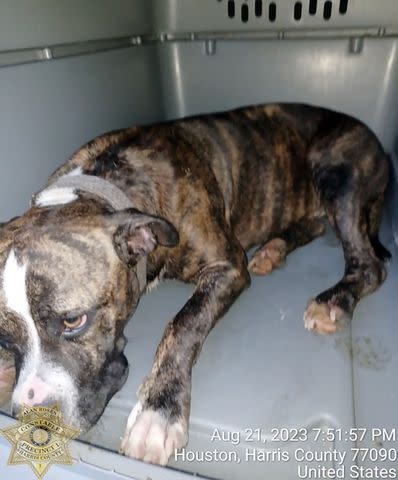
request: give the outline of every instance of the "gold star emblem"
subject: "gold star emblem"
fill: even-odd
[[[29,464],[32,469],[39,480],[43,478],[52,464],[72,465],[72,458],[69,452],[68,443],[80,434],[80,430],[71,427],[63,423],[62,419],[62,415],[58,405],[54,405],[49,407],[33,407],[23,406],[20,411],[17,417],[18,421],[16,425],[0,430],[0,433],[12,444],[12,449],[8,461],[9,465]]]

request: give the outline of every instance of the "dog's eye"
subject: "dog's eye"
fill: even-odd
[[[20,353],[20,347],[12,340],[8,337],[9,336],[5,337],[0,336],[0,353],[2,349],[3,349],[10,352],[16,353]]]
[[[87,322],[88,318],[87,314],[83,314],[73,318],[64,319],[63,322],[64,327],[63,334],[66,336],[72,336],[76,334],[81,332],[84,328]]]
[[[12,342],[4,338],[1,338],[0,336],[0,348],[4,348],[6,350],[12,350],[14,345],[13,344]]]

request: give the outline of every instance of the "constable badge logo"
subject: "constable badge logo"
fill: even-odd
[[[80,430],[71,427],[63,423],[62,419],[62,415],[58,405],[54,405],[49,407],[33,407],[23,406],[17,416],[18,422],[16,425],[0,430],[0,433],[9,441],[12,446],[12,450],[8,460],[8,465],[12,465],[29,464],[38,479],[42,480],[52,464],[72,465],[72,458],[69,452],[68,443],[80,434]]]

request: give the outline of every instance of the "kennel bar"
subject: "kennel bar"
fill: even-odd
[[[365,122],[376,132],[396,167],[398,150],[398,1],[394,0],[272,0],[150,0],[84,0],[54,1],[3,0],[0,12],[0,61],[10,55],[0,70],[1,105],[0,116],[1,200],[0,221],[25,211],[32,193],[40,190],[49,174],[83,143],[106,130],[265,102],[284,101],[312,103],[351,113]],[[396,200],[391,200],[384,216],[382,238],[394,255],[386,282],[377,293],[361,301],[351,327],[332,337],[316,337],[303,330],[302,315],[308,298],[337,281],[343,270],[343,256],[332,233],[291,254],[285,266],[267,278],[255,278],[252,285],[210,335],[194,370],[189,450],[198,452],[215,448],[244,455],[247,447],[275,451],[278,447],[270,441],[270,428],[343,428],[382,426],[389,428],[396,426],[398,325],[396,321],[398,273],[397,252],[390,224],[397,219]],[[229,462],[171,461],[168,469],[146,465],[118,455],[119,442],[139,384],[150,368],[152,356],[166,324],[192,293],[191,287],[167,281],[160,289],[144,297],[126,332],[128,338],[127,355],[132,366],[127,384],[112,400],[98,425],[81,440],[72,443],[75,466],[53,468],[46,479],[127,478],[161,480],[200,477],[233,480],[275,478],[296,480],[298,467],[293,462]],[[210,440],[214,428],[245,434],[246,428],[261,428],[264,433],[260,442],[235,445]],[[0,474],[12,479],[30,474],[26,467],[6,467],[9,445],[0,438]],[[350,442],[336,442],[328,445],[349,452]],[[292,457],[297,446],[288,441],[283,447]],[[12,422],[5,412],[0,418],[0,429]],[[318,447],[311,434],[303,448]],[[397,186],[393,179],[390,196],[397,195]],[[374,447],[367,437],[361,446]]]

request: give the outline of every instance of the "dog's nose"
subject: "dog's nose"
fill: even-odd
[[[14,392],[13,401],[16,410],[20,405],[25,405],[33,407],[38,406],[48,406],[57,402],[57,396],[53,387],[48,384],[36,374],[31,374]]]
[[[48,397],[52,397],[54,393],[52,388],[37,375],[31,375],[24,384],[20,395],[18,399],[19,403],[24,404],[31,406],[36,405],[40,405],[45,402],[47,402]]]

